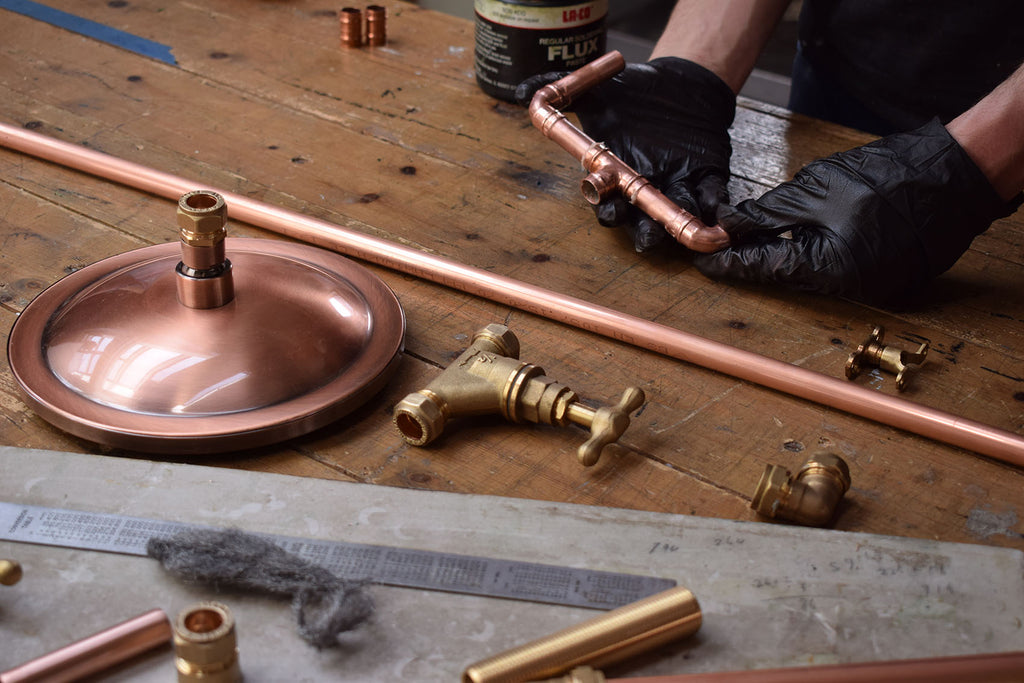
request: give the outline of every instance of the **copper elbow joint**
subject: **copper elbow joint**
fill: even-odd
[[[822,452],[810,457],[795,475],[779,465],[768,465],[763,473],[750,506],[763,516],[785,520],[808,526],[823,526],[830,522],[835,515],[838,505],[851,483],[848,466],[843,459],[833,454]]]
[[[730,245],[729,235],[719,226],[707,226],[695,216],[672,202],[645,178],[608,150],[602,142],[596,142],[572,124],[559,110],[590,88],[612,77],[626,66],[621,54],[613,51],[537,91],[531,101],[528,112],[535,127],[579,160],[588,174],[581,184],[581,192],[589,203],[596,205],[618,192],[628,201],[664,226],[667,232],[678,242],[695,251],[709,254]]]

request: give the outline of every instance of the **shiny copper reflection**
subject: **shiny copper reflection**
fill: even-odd
[[[404,339],[404,316],[393,292],[368,270],[336,254],[302,245],[265,240],[227,238],[227,249],[235,260],[236,298],[227,305],[202,311],[179,304],[175,295],[175,265],[180,254],[177,243],[162,244],[119,255],[79,270],[44,291],[22,312],[10,336],[10,363],[33,408],[48,421],[86,439],[135,450],[198,453],[252,447],[305,433],[344,415],[381,388],[396,364]]]
[[[233,217],[253,225],[348,254],[358,258],[598,334],[828,406],[982,454],[1024,468],[1024,438],[1013,433],[747,351],[472,266],[335,225],[331,223],[259,201],[245,195],[216,190],[228,201]],[[0,141],[4,146],[174,200],[194,186],[193,181],[0,122]]]

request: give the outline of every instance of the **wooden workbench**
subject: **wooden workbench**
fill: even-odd
[[[993,226],[934,288],[929,300],[909,311],[893,312],[828,298],[712,282],[695,271],[684,252],[636,256],[622,231],[599,227],[578,192],[579,164],[533,129],[524,109],[488,98],[474,85],[472,23],[389,1],[389,46],[371,51],[339,48],[336,6],[316,0],[176,3],[53,0],[50,5],[170,46],[178,64],[167,64],[0,9],[0,120],[224,188],[839,378],[848,354],[880,323],[891,343],[912,350],[924,339],[932,344],[928,363],[913,375],[906,399],[1024,434],[1023,297],[1024,211]],[[1024,548],[1024,472],[1008,465],[401,274],[370,266],[397,294],[408,317],[407,347],[397,374],[382,393],[347,418],[314,434],[260,450],[190,460],[211,465],[412,488],[478,493],[748,520],[750,496],[767,462],[796,468],[809,453],[824,446],[848,461],[854,483],[835,523],[837,529]],[[71,271],[116,253],[176,239],[173,203],[0,149],[0,329],[5,338],[17,316],[38,292]],[[534,425],[509,425],[494,417],[460,422],[428,449],[407,446],[391,424],[391,409],[404,395],[423,386],[460,353],[476,330],[491,322],[506,323],[520,338],[523,358],[596,403],[608,403],[630,384],[642,386],[648,399],[620,443],[593,468],[582,468],[574,455],[583,433]],[[733,127],[733,199],[757,195],[815,158],[868,141],[862,134],[745,100]],[[84,442],[54,428],[25,407],[7,365],[0,368],[0,444],[149,458]],[[879,392],[896,393],[894,378],[875,374],[856,379]],[[282,239],[241,223],[231,234]]]

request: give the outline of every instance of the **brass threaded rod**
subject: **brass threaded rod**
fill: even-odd
[[[517,683],[559,675],[583,663],[598,667],[609,665],[693,634],[699,629],[702,617],[700,607],[690,591],[681,587],[676,587],[611,611],[605,614],[470,665],[463,674],[462,683]]]

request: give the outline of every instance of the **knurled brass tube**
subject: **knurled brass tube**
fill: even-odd
[[[142,653],[171,641],[171,627],[164,610],[154,609],[148,612],[30,661],[0,674],[0,683],[61,683],[76,681],[114,666]]]
[[[476,267],[368,235],[274,205],[263,203],[244,194],[216,190],[230,206],[234,219],[477,296],[722,373],[972,451],[1024,468],[1024,436],[876,391],[782,361],[740,349]],[[193,181],[0,122],[0,145],[174,200],[197,185]]]
[[[690,636],[700,628],[702,616],[700,608],[692,593],[684,588],[676,587],[611,611],[598,617],[473,664],[466,669],[462,678],[463,683],[516,683],[536,680],[558,675],[582,664],[599,667],[619,662],[673,641]]]

